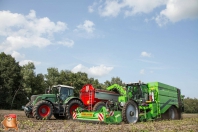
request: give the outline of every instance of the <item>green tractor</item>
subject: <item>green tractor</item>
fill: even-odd
[[[26,105],[27,106],[22,106],[26,115],[28,118],[33,117],[39,120],[44,119],[50,119],[53,114],[56,119],[72,119],[72,114],[74,110],[78,107],[83,107],[83,103],[82,102],[79,98],[75,97],[74,96],[74,87],[63,85],[56,85],[51,88],[47,89],[46,90],[45,94],[36,95],[32,95],[30,100],[29,101]]]

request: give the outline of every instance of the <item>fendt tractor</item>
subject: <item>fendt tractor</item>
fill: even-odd
[[[183,105],[183,101],[180,90],[181,89],[158,82],[153,82],[145,84],[140,82],[127,84],[125,90],[123,88],[117,87],[118,85],[111,86],[107,88],[107,90],[114,91],[120,94],[117,101],[109,99],[105,104],[106,105],[101,107],[97,110],[92,110],[86,109],[79,107],[73,113],[73,119],[77,120],[88,121],[93,121],[109,123],[119,123],[123,121],[126,123],[135,123],[139,121],[143,121],[161,119],[170,119],[172,120],[177,119],[181,119],[181,114],[184,109]],[[92,102],[91,98],[86,102]],[[90,90],[87,90],[88,95]]]
[[[78,107],[83,107],[83,103],[82,102],[79,98],[75,97],[74,96],[74,87],[63,85],[56,85],[51,88],[47,89],[45,94],[37,95],[32,95],[30,101],[25,105],[27,106],[22,106],[22,107],[24,110],[27,117],[34,117],[39,120],[40,119],[50,119],[53,114],[56,119],[71,119],[73,111]]]

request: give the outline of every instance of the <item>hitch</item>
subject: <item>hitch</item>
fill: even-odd
[[[31,112],[32,109],[28,107],[24,106],[22,106],[22,110],[23,109],[28,112]]]

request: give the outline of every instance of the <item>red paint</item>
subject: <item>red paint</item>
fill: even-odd
[[[73,119],[76,119],[77,115],[76,112],[73,112]]]
[[[50,107],[47,105],[43,105],[41,106],[40,106],[38,111],[40,116],[42,117],[46,117],[50,112]]]
[[[74,112],[76,108],[80,106],[78,104],[74,104],[70,107],[70,111],[69,109],[71,115],[73,114],[73,110]]]
[[[106,99],[100,99],[95,97],[95,93],[97,92],[98,93],[104,94],[102,93],[112,94],[110,95],[114,94],[118,94],[117,93],[110,91],[99,89],[95,89],[91,84],[88,84],[84,85],[80,91],[80,98],[82,101],[84,105],[84,106],[88,108],[88,110],[92,110],[92,109],[96,103],[103,101],[104,102],[109,101]],[[93,107],[90,107],[91,106]]]
[[[105,120],[104,119],[104,117],[102,113],[99,113],[98,115],[98,119],[101,121]]]

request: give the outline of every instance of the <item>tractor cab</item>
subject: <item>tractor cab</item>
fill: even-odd
[[[56,94],[57,96],[58,97],[59,97],[61,101],[65,101],[68,97],[70,97],[74,95],[74,87],[69,86],[65,85],[55,85],[54,87],[53,85],[51,92],[52,94]]]
[[[126,85],[126,87],[128,99],[132,99],[135,100],[140,103],[143,102],[147,101],[148,99],[148,89],[146,84],[142,83],[140,81],[136,83],[131,83]]]

